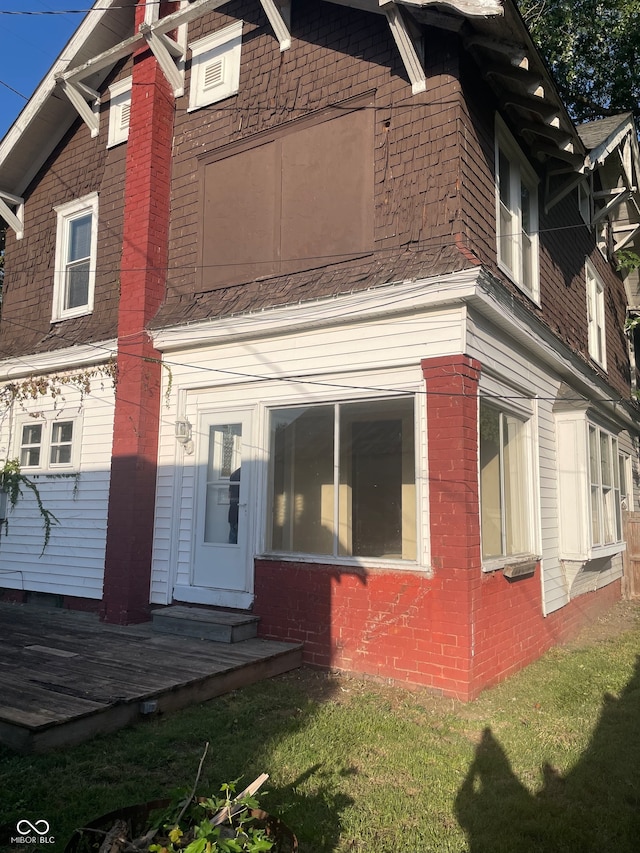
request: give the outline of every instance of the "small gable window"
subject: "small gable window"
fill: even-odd
[[[194,110],[214,103],[237,93],[239,88],[242,31],[243,21],[238,21],[190,45],[192,57],[191,64],[191,78],[189,104],[188,110]]]
[[[55,208],[57,215],[57,236],[52,320],[57,321],[91,313],[93,305],[96,265],[97,239],[98,197],[96,192],[82,198]]]
[[[132,78],[129,77],[116,83],[109,87],[110,99],[109,114],[108,147],[112,147],[127,141],[129,128],[131,105],[131,94]]]

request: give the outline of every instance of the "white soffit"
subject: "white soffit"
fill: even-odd
[[[0,190],[20,196],[53,149],[78,115],[62,92],[56,92],[56,76],[61,74],[117,44],[131,34],[133,29],[135,0],[97,0],[95,9],[89,11],[0,144]],[[102,73],[102,79],[108,74],[108,69]]]

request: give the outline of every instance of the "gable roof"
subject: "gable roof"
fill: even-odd
[[[582,124],[577,127],[578,133],[587,149],[595,149],[608,139],[616,134],[628,121],[632,114],[630,111],[625,113],[594,120]]]
[[[94,4],[96,8],[89,11],[13,124],[0,143],[0,191],[20,196],[78,115],[72,105],[59,89],[56,77],[70,69],[80,66],[93,56],[104,51],[126,38],[133,29],[135,0],[100,0]],[[88,82],[94,88],[99,87],[110,69],[103,69]]]

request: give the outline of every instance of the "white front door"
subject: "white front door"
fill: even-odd
[[[250,588],[249,520],[248,503],[252,466],[248,452],[251,421],[250,413],[241,411],[226,411],[222,413],[208,413],[200,415],[197,438],[196,516],[192,586],[221,591],[216,598],[219,604],[234,606],[238,599],[237,593],[249,592]]]

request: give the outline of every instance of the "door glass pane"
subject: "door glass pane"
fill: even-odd
[[[241,521],[239,510],[242,443],[242,424],[210,425],[206,481],[205,521],[204,526],[204,542],[210,544],[237,544],[239,525]]]

